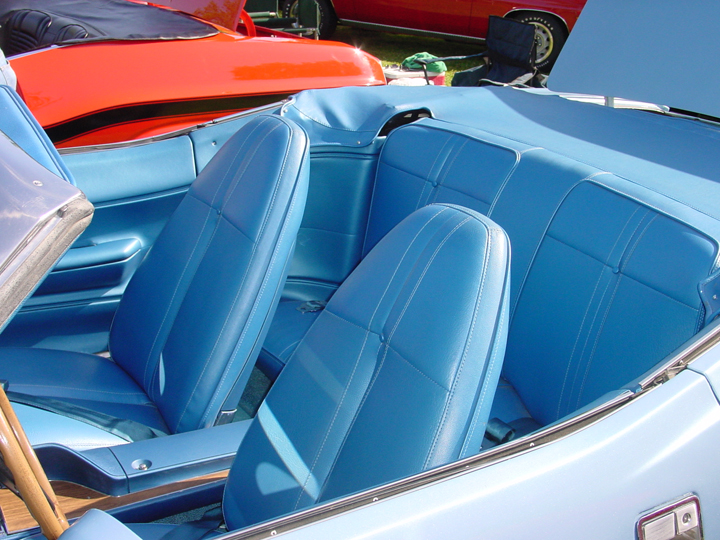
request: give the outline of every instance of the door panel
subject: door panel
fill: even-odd
[[[63,156],[78,186],[96,206],[93,221],[0,336],[0,346],[35,346],[97,353],[106,349],[110,325],[119,301],[129,280],[196,176],[191,140],[185,136],[170,140],[109,150],[84,152]]]

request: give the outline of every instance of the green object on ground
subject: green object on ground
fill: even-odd
[[[436,58],[436,56],[426,52],[419,52],[407,58],[402,62],[401,66],[406,69],[411,70],[422,70],[422,65],[415,60],[420,59],[426,59],[428,60]],[[445,63],[441,61],[428,63],[426,65],[428,72],[437,72],[441,73],[447,70]]]

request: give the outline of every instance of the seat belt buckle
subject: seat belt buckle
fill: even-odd
[[[302,313],[316,312],[321,310],[325,308],[327,302],[318,300],[311,300],[303,303],[296,308],[296,309]]]

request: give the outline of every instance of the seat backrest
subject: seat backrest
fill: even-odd
[[[231,530],[450,462],[479,450],[504,355],[509,283],[509,243],[504,231],[488,219],[466,208],[448,205],[430,205],[411,214],[381,240],[340,287],[297,348],[261,406],[240,447],[229,476],[223,504],[225,519]]]
[[[717,250],[716,242],[691,226],[612,189],[613,175],[605,175],[570,188],[551,219],[522,281],[510,328],[504,374],[521,397],[530,414],[542,425],[554,422],[610,392],[621,388],[651,368],[703,327],[705,314],[699,286],[714,272]]]
[[[286,271],[304,209],[308,180],[307,158],[308,142],[306,133],[294,123],[278,116],[264,115],[246,124],[223,147],[199,175],[130,282],[117,311],[110,333],[110,349],[113,359],[129,373],[155,403],[172,432],[181,432],[213,425],[219,410],[233,388],[241,388],[246,382],[284,282]]]

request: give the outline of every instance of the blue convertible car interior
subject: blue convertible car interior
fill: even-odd
[[[218,520],[193,521],[209,507],[220,507],[229,538],[313,537],[319,526],[330,537],[359,535],[363,515],[385,520],[372,537],[444,536],[421,526],[451,507],[462,522],[469,508],[478,513],[511,506],[515,514],[553,516],[576,498],[616,502],[630,485],[635,496],[618,511],[642,540],[650,540],[655,520],[699,531],[699,501],[712,501],[698,473],[691,489],[676,493],[670,481],[649,487],[648,478],[675,474],[677,448],[691,449],[709,425],[719,425],[717,360],[702,359],[718,337],[720,306],[720,162],[718,124],[646,104],[619,110],[591,97],[555,93],[547,89],[410,87],[389,86],[305,91],[286,101],[159,138],[54,152],[31,123],[9,122],[6,134],[55,174],[73,181],[95,206],[94,220],[0,335],[0,369],[49,479],[76,483],[109,496],[135,495],[132,504],[87,512],[60,538],[88,540],[103,530],[110,539],[189,539],[222,535]],[[152,435],[136,438],[71,414],[80,408],[151,429]],[[623,467],[626,455],[633,470],[585,492],[584,480],[602,471]],[[141,494],[212,473],[211,481],[152,498]],[[711,403],[702,417],[686,419],[683,398]],[[585,511],[570,531],[591,538],[593,513]],[[232,416],[244,388],[258,408]],[[648,455],[629,452],[648,431],[654,438]],[[672,413],[682,420],[655,428],[653,422]],[[17,538],[32,538],[38,529],[18,528]],[[505,521],[487,530],[518,532]],[[356,527],[332,529],[335,518]]]
[[[441,465],[475,453],[481,442],[502,362],[506,337],[509,249],[506,233],[488,219],[472,211],[446,205],[432,205],[416,211],[388,234],[340,287],[303,340],[264,401],[239,448],[225,488],[222,507],[225,523],[231,531],[321,502]],[[175,525],[150,524],[131,526],[141,538],[161,538]],[[195,526],[182,527],[177,539],[193,533]],[[442,308],[435,305],[439,291],[447,302]]]
[[[500,420],[503,428],[521,435],[556,421],[602,397],[626,387],[701,329],[716,314],[710,295],[698,293],[712,283],[717,267],[717,230],[695,203],[679,204],[679,181],[669,180],[638,160],[599,148],[562,130],[575,129],[571,119],[578,104],[555,98],[557,131],[530,123],[524,140],[502,134],[502,127],[522,122],[518,116],[547,114],[547,106],[534,108],[531,101],[547,98],[510,90],[471,91],[447,97],[442,89],[431,95],[426,88],[413,105],[400,102],[397,109],[411,111],[426,107],[429,118],[393,130],[375,154],[366,151],[380,140],[370,138],[373,132],[343,111],[353,110],[350,104],[377,93],[378,100],[392,100],[392,88],[369,92],[344,89],[334,95],[303,93],[287,111],[287,117],[310,119],[312,170],[324,177],[342,167],[351,146],[370,145],[352,155],[352,160],[373,162],[365,170],[357,166],[358,184],[374,185],[373,193],[356,212],[367,217],[366,229],[352,239],[347,250],[360,258],[402,218],[427,203],[444,202],[463,205],[489,216],[507,231],[512,243],[512,282],[508,344],[503,373],[491,417]],[[311,325],[315,314],[296,309],[309,298],[282,301],[260,357],[275,372],[291,355],[296,341]],[[607,126],[606,109],[583,111],[588,125]],[[377,105],[376,131],[397,112]],[[650,151],[659,156],[673,143],[669,140]],[[469,127],[457,110],[476,120]],[[304,224],[317,226],[318,216],[312,215]],[[315,263],[314,271],[326,273],[326,267]],[[351,127],[358,140],[346,137]],[[314,232],[304,229],[300,237]],[[334,224],[328,219],[325,230]]]

